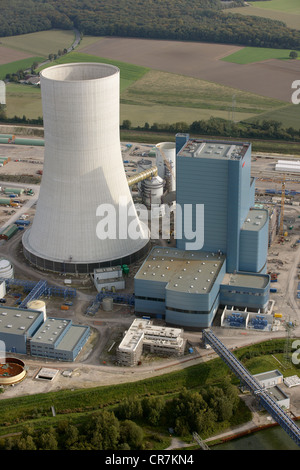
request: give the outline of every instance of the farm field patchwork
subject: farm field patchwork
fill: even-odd
[[[240,64],[230,63],[220,59],[241,50],[243,48],[227,45],[209,44],[203,43],[157,40],[149,40],[130,38],[102,38],[80,50],[85,53],[130,63],[158,70],[197,78],[259,95],[284,101],[289,103],[291,98],[290,87],[298,71],[299,61],[281,61],[273,59],[267,62],[259,62],[245,66]]]
[[[103,62],[118,66],[120,70],[121,80],[121,121],[128,118],[134,126],[143,126],[147,121],[151,126],[154,122],[163,123],[171,123],[183,121],[189,124],[196,120],[205,119],[212,117],[232,118],[234,101],[234,120],[243,120],[280,107],[284,106],[284,102],[237,90],[217,84],[186,76],[158,71],[121,62],[79,53],[73,52],[51,63],[51,65],[59,63],[85,61]],[[18,110],[23,109],[26,116],[30,118],[35,118],[41,116],[40,89],[25,85],[11,85],[7,86],[7,113],[9,117],[20,114]]]
[[[242,57],[248,61],[250,57],[255,57],[258,48],[245,48],[227,45],[105,37],[84,37],[77,50],[63,56],[47,65],[75,62],[106,62],[120,67],[121,109],[121,121],[128,118],[134,126],[157,123],[173,123],[182,121],[189,124],[196,120],[218,117],[239,121],[259,117],[268,113],[273,116],[275,110],[286,109],[282,114],[284,122],[298,122],[293,108],[288,107],[291,95],[291,85],[290,76],[294,78],[299,61],[272,59],[262,63],[252,64],[231,63],[221,59],[231,60],[235,55]],[[40,89],[29,86],[8,84],[7,89],[7,117],[24,116],[30,118],[36,118],[42,115]],[[23,36],[30,36],[26,47],[29,51],[32,45],[32,36],[41,38],[41,43],[35,50],[46,51],[42,38],[46,41],[48,35],[36,36],[42,33]],[[59,41],[73,38],[73,31],[63,32]],[[269,54],[272,50],[262,49],[259,54]],[[48,50],[54,50],[53,44],[47,43]],[[6,38],[16,46],[15,38]],[[0,67],[9,67],[14,64],[5,64]],[[33,61],[31,56],[30,61],[29,67]]]

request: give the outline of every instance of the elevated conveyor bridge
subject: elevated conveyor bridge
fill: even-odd
[[[227,349],[224,345],[211,330],[207,329],[203,331],[203,339],[205,344],[209,344],[247,388],[255,395],[259,398],[261,404],[272,417],[284,430],[293,440],[300,448],[300,429],[296,424],[282,409],[276,402],[250,373],[238,360],[231,351]]]

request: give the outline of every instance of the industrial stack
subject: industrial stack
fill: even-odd
[[[43,110],[45,150],[43,175],[36,213],[32,226],[23,236],[24,255],[35,266],[52,271],[67,273],[92,273],[95,268],[134,263],[148,252],[149,236],[148,227],[140,221],[133,203],[127,181],[122,159],[119,130],[119,101],[120,73],[118,68],[107,64],[91,63],[75,63],[50,67],[41,72],[41,87]],[[97,227],[106,206],[115,210],[116,233],[116,237],[99,235]],[[119,217],[121,209],[128,213],[128,224],[134,224],[140,230],[140,237],[136,239],[126,235],[126,226],[119,224]]]

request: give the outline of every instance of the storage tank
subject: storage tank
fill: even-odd
[[[80,274],[92,273],[94,269],[109,265],[130,264],[138,260],[148,252],[149,240],[148,226],[138,219],[127,182],[121,151],[119,114],[120,72],[118,68],[112,65],[97,63],[69,63],[50,67],[43,70],[40,74],[44,127],[44,140],[45,146],[43,174],[35,217],[31,228],[25,232],[22,240],[25,257],[36,266],[50,271]],[[132,239],[129,235],[129,226],[136,226],[140,238]],[[108,220],[111,230],[105,231],[104,220]],[[125,211],[127,215],[127,227],[123,222],[122,215]],[[104,212],[108,207],[110,211],[109,216]]]
[[[37,299],[35,300],[29,301],[27,305],[28,309],[39,311],[43,312],[43,318],[45,322],[46,320],[46,305],[44,301]]]
[[[158,174],[161,178],[165,180],[166,186],[167,191],[174,191],[176,188],[176,147],[175,143],[169,142],[163,142],[156,145],[156,163],[158,170]]]
[[[102,306],[104,311],[112,311],[113,309],[113,298],[111,297],[104,297],[102,302]]]
[[[152,161],[147,159],[142,159],[137,162],[137,172],[140,173],[151,168],[153,165],[152,166]],[[139,195],[141,195],[141,183],[140,181],[137,185],[138,187]]]
[[[6,105],[6,86],[4,81],[0,80],[0,105]]]
[[[143,203],[146,207],[150,209],[152,204],[161,204],[161,200],[163,193],[163,180],[161,177],[157,176],[152,178],[146,179],[142,181],[142,197]]]
[[[5,259],[6,258],[1,258],[0,261],[0,279],[12,279],[14,276],[14,270],[12,265],[9,260]]]

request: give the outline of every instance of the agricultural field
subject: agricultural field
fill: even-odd
[[[291,51],[286,49],[258,48],[260,47],[246,47],[238,51],[223,58],[224,61],[238,64],[247,64],[264,61],[269,59],[292,60],[289,56]],[[300,51],[295,51],[298,52],[298,59],[300,59]]]
[[[69,63],[84,62],[90,62],[105,63],[117,66],[120,70],[120,90],[121,92],[134,82],[142,78],[144,74],[148,72],[150,69],[146,67],[137,66],[135,65],[123,62],[95,56],[89,54],[85,54],[78,52],[72,52],[62,57],[40,68],[39,70],[42,70],[47,67],[59,64]]]
[[[275,20],[283,21],[288,27],[300,30],[300,22],[299,18],[300,12],[300,6],[298,0],[269,0],[265,1],[248,2],[249,6],[245,7],[229,9],[225,10],[225,12],[232,13],[238,13],[238,14],[255,16],[269,18]]]
[[[248,2],[251,4],[263,9],[279,11],[291,13],[300,15],[300,5],[298,0],[266,0],[268,1],[252,2]]]
[[[256,118],[263,116],[274,116],[274,111],[285,110],[280,115],[283,120],[283,125],[293,123],[295,127],[300,127],[300,120],[294,108],[288,106],[291,102],[291,85],[299,68],[299,62],[295,60],[278,60],[291,51],[242,47],[222,44],[208,44],[189,42],[149,40],[129,38],[95,37],[83,37],[76,51],[71,52],[44,66],[73,62],[106,62],[120,67],[120,81],[121,101],[120,120],[130,120],[133,126],[144,126],[144,124],[185,122],[190,125],[193,121],[218,117],[238,121]],[[31,65],[34,57],[46,58],[57,50],[69,47],[74,39],[74,33],[70,31],[47,31],[15,37],[2,38],[0,48],[9,48],[17,54],[35,54],[29,60]],[[7,117],[24,116],[31,119],[43,116],[39,88],[27,85],[8,84],[6,89]],[[2,68],[16,67],[16,61],[0,65],[0,77]]]
[[[15,50],[17,55],[20,51],[31,56],[40,56],[47,59],[50,53],[57,53],[58,50],[70,47],[74,41],[75,37],[74,31],[70,30],[51,30],[45,31],[15,36],[5,37],[0,37],[0,53],[2,47],[6,47]]]

